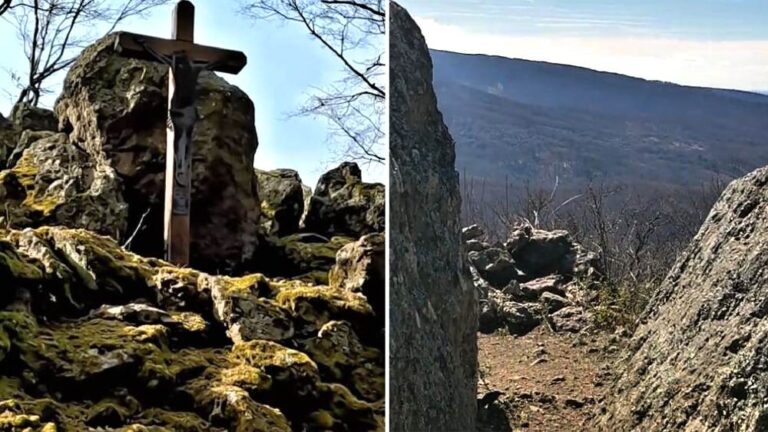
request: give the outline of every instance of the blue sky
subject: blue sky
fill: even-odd
[[[260,144],[255,156],[255,166],[266,169],[289,168],[298,170],[304,182],[314,188],[318,177],[337,163],[329,152],[328,131],[325,120],[308,117],[290,117],[303,104],[313,88],[324,87],[343,75],[339,64],[297,24],[269,20],[254,21],[238,14],[239,0],[196,0],[196,20],[195,39],[199,43],[244,51],[248,57],[248,66],[237,76],[222,74],[224,78],[242,88],[255,103],[256,123]],[[16,95],[6,69],[23,71],[23,57],[20,47],[6,45],[6,41],[16,41],[14,27],[0,18],[0,39],[3,43],[3,54],[0,58],[0,90],[10,89]],[[147,19],[134,19],[121,25],[119,29],[161,37],[170,37],[172,5],[155,9]],[[365,181],[386,181],[386,172],[384,167],[362,166]],[[14,98],[0,91],[0,112],[7,116]],[[45,98],[43,105],[52,105],[59,90],[63,75],[56,78],[55,95]]]
[[[762,0],[515,0],[401,0],[420,25],[430,47],[463,52],[482,53],[571,64],[647,78],[687,84],[748,90],[768,90],[768,0]]]

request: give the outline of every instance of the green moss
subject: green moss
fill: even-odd
[[[285,432],[291,432],[291,427],[285,416],[278,410],[269,406],[253,401],[245,390],[234,386],[219,385],[211,388],[204,395],[204,404],[213,407],[211,418],[213,422],[228,425],[227,430],[234,432],[260,432],[264,431]]]
[[[26,258],[22,258],[15,247],[9,242],[5,240],[0,240],[0,278],[4,283],[11,282],[39,281],[43,279],[43,271],[38,264]]]
[[[307,395],[319,380],[319,373],[316,365],[306,354],[269,341],[257,340],[235,344],[229,358],[236,364],[250,366],[263,372],[270,377],[274,386],[278,387],[276,391],[287,388],[293,393],[300,395]]]
[[[339,289],[330,288],[325,286],[300,286],[295,286],[279,291],[276,297],[277,303],[289,309],[298,317],[306,322],[311,323],[317,328],[332,320],[348,320],[354,322],[364,318],[373,316],[373,311],[363,295]]]
[[[0,366],[3,362],[3,358],[14,356],[28,365],[35,366],[38,362],[38,352],[41,348],[38,338],[38,326],[36,321],[29,313],[18,311],[0,311]]]
[[[230,277],[222,276],[205,278],[207,279],[203,285],[207,288],[211,288],[215,284],[218,290],[224,295],[233,296],[239,295],[244,296],[261,293],[269,290],[269,280],[263,275],[258,273],[240,277]]]
[[[142,411],[139,416],[133,418],[133,421],[139,424],[134,426],[159,427],[163,430],[178,432],[202,432],[212,430],[210,424],[194,413],[179,411],[169,411],[156,408],[153,408]]]
[[[324,380],[343,384],[355,392],[357,396],[369,401],[383,400],[384,396],[385,378],[383,363],[383,355],[379,350],[367,347],[362,344],[348,323],[333,321],[323,326],[316,337],[307,341],[303,345],[303,349],[320,367],[321,375]]]
[[[349,390],[340,384],[319,384],[317,395],[321,407],[309,415],[310,420],[316,422],[309,425],[311,429],[360,431],[384,431],[384,425],[383,415],[375,409],[373,405],[355,398]]]
[[[244,364],[240,364],[223,370],[220,377],[222,384],[229,385],[240,387],[252,394],[262,393],[268,391],[272,385],[272,380],[269,375],[259,368]]]

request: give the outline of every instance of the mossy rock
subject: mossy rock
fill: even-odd
[[[351,237],[337,236],[329,239],[319,235],[318,234],[296,234],[280,238],[270,237],[263,240],[259,255],[262,259],[254,264],[257,269],[267,275],[273,277],[294,278],[298,277],[316,283],[327,284],[327,274],[336,262],[336,254],[343,246],[353,241]]]
[[[0,290],[0,412],[7,422],[17,422],[32,430],[82,431],[97,428],[119,431],[205,431],[318,430],[376,430],[381,412],[377,378],[383,382],[383,371],[377,368],[382,353],[355,339],[354,333],[371,331],[373,312],[362,295],[301,280],[271,279],[259,273],[241,277],[212,276],[192,269],[184,269],[125,251],[114,239],[84,230],[44,227],[24,231],[0,230],[0,271],[10,283]],[[294,329],[270,340],[264,326],[263,317],[278,317]],[[255,332],[244,338],[244,327]]]
[[[328,322],[334,320],[345,320],[351,322],[357,327],[369,326],[374,319],[374,312],[363,295],[339,289],[335,289],[324,286],[305,286],[290,284],[276,294],[276,303],[290,310],[298,320],[304,324],[303,331],[315,332]]]
[[[343,432],[372,431],[384,431],[384,414],[372,404],[357,399],[345,386],[337,384],[319,384],[317,395],[321,408],[310,414],[308,425],[311,430],[329,430]]]
[[[19,143],[27,147],[23,152],[9,155],[14,165],[7,170],[0,172],[0,200],[5,202],[3,218],[6,225],[16,228],[37,227],[45,225],[56,225],[88,229],[92,231],[121,238],[127,229],[128,208],[123,198],[117,175],[111,167],[72,144],[66,134],[36,133],[25,133]]]
[[[385,217],[385,189],[383,184],[362,182],[361,172],[357,164],[350,162],[345,162],[321,176],[309,202],[306,215],[304,219],[304,230],[328,236],[348,236],[356,238],[366,234],[384,231]]]
[[[350,324],[342,321],[331,321],[322,327],[315,338],[309,339],[302,344],[302,348],[319,367],[323,380],[343,384],[351,390],[358,397],[371,402],[383,400],[385,384],[384,369],[384,357],[381,351],[363,345],[353,330]]]

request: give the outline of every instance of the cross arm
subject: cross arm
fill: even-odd
[[[191,61],[204,63],[211,65],[205,69],[234,74],[239,73],[248,61],[243,52],[205,46],[186,41],[165,39],[125,32],[119,32],[115,42],[115,50],[123,56],[133,58],[150,61],[159,61],[158,57],[171,57],[175,54],[183,51]]]

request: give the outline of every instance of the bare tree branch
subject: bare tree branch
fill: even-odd
[[[319,42],[341,65],[345,74],[341,79],[324,89],[319,89],[296,114],[322,117],[329,123],[331,130],[329,137],[335,142],[334,151],[341,158],[371,163],[383,163],[385,146],[383,129],[386,94],[385,65],[382,61],[385,43],[385,13],[384,0],[243,0],[243,9],[245,14],[255,19],[276,19],[299,24],[311,37]]]
[[[120,1],[98,0],[19,0],[11,5],[10,0],[4,0],[0,5],[0,13],[9,10],[14,19],[18,37],[22,43],[27,66],[24,75],[13,75],[20,91],[15,105],[24,103],[35,106],[39,104],[41,95],[48,92],[45,86],[50,77],[67,68],[74,62],[79,49],[101,36],[114,30],[119,23],[130,17],[142,15],[152,8],[166,3],[170,0],[128,0]],[[93,29],[104,24],[109,26],[106,33],[96,34]]]

